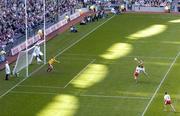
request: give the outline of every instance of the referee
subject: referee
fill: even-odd
[[[5,66],[5,74],[6,72],[5,80],[9,80],[9,77],[11,72],[10,67],[8,61],[6,61]]]

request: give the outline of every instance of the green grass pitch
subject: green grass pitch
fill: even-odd
[[[47,65],[43,66],[40,70],[35,73],[34,72],[30,78],[19,77],[17,78],[11,77],[9,81],[4,81],[4,71],[0,72],[1,77],[0,84],[0,116],[144,116],[180,116],[180,70],[180,60],[179,56],[180,52],[180,19],[179,15],[163,14],[136,14],[131,13],[114,16],[110,15],[108,19],[102,19],[98,22],[96,22],[83,26],[77,25],[79,32],[75,33],[66,32],[57,36],[52,40],[47,43],[47,59],[57,55],[57,59],[61,62],[54,65],[55,69],[53,72],[49,73],[46,72]],[[139,77],[138,83],[134,83],[133,74],[134,70],[137,64],[134,60],[135,57],[143,59],[145,63],[146,70],[149,74],[150,78],[148,78],[142,74]],[[167,112],[163,112],[163,98],[165,90],[171,95],[173,103],[177,112],[175,113],[169,108]],[[35,66],[32,65],[30,71],[35,70]]]

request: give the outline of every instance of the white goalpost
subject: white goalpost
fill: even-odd
[[[45,27],[46,29],[45,12],[45,0],[41,1],[43,2],[43,14],[42,12],[43,20],[44,20],[43,23],[43,27],[41,30],[40,28],[38,32],[35,33],[39,35],[41,39],[40,40],[40,41],[33,46],[29,48],[28,44],[28,40],[30,37],[28,35],[28,18],[27,7],[28,9],[27,2],[29,1],[25,0],[24,0],[25,4],[25,40],[26,46],[25,50],[24,50],[20,52],[19,51],[18,57],[16,61],[16,63],[13,70],[13,74],[15,75],[21,71],[26,75],[24,75],[22,76],[29,77],[30,73],[31,73],[39,67],[40,67],[40,64],[37,64],[36,62],[36,67],[34,64],[31,68],[30,65],[31,64],[33,63],[33,59],[38,57],[34,55],[34,53],[36,50],[36,45],[40,46],[39,50],[40,48],[41,50],[43,55],[41,56],[43,56],[41,65],[42,65],[46,64],[46,34]]]
[[[44,45],[44,41],[40,41],[38,42],[33,46],[23,51],[19,52],[16,62],[15,66],[13,70],[13,75],[17,74],[18,73],[22,70],[26,68],[30,69],[29,68],[29,65],[32,64],[33,60],[34,59],[38,60],[37,56],[35,55],[37,55],[36,50],[37,52],[37,44],[39,48],[41,53],[42,50],[44,52],[39,55],[44,56],[42,63],[44,64],[46,63],[44,59],[45,59],[44,57],[46,57],[45,53],[46,54],[44,50],[43,50],[44,48],[43,43]],[[29,69],[27,73],[26,71],[26,77],[30,76],[29,75]]]
[[[33,47],[20,52],[18,55],[18,58],[17,58],[15,66],[13,70],[13,75],[17,74],[19,72],[23,69],[27,67],[28,67],[28,65],[32,63],[34,50],[35,50],[35,46],[33,46]]]

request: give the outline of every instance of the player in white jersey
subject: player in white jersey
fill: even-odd
[[[41,61],[42,63],[42,57],[43,53],[40,51],[40,47],[37,43],[35,46],[34,53],[33,53],[36,58],[38,65]]]
[[[9,80],[9,75],[10,77],[11,72],[10,68],[9,63],[10,62],[6,61],[5,66],[5,74],[6,72],[5,80]]]
[[[164,111],[167,111],[166,107],[168,106],[166,105],[170,105],[174,112],[176,111],[173,105],[172,106],[172,102],[170,96],[167,92],[165,92],[164,99]]]

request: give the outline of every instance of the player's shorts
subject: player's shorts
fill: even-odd
[[[134,72],[134,77],[136,80],[139,74],[138,72]]]
[[[140,72],[145,72],[145,68],[143,67],[144,68],[139,68]]]
[[[164,104],[165,102],[165,105],[170,105],[171,104],[171,100],[165,100]]]
[[[52,64],[49,64],[48,62],[48,67],[52,69],[53,68]]]

